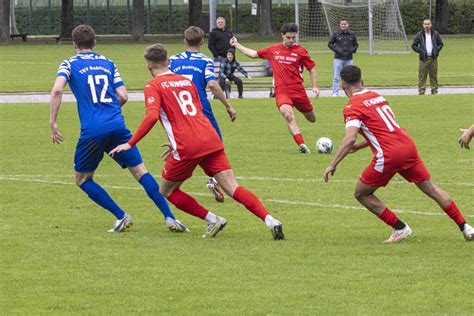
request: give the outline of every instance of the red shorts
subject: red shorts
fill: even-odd
[[[293,88],[275,90],[276,103],[279,110],[283,104],[287,104],[295,108],[301,112],[309,112],[313,110],[313,106],[308,97],[303,85]]]
[[[171,155],[166,162],[162,172],[162,176],[165,180],[177,182],[182,182],[191,177],[193,172],[198,165],[202,168],[207,175],[211,177],[220,172],[226,170],[231,169],[231,166],[223,149],[218,151],[213,152],[204,156],[187,160],[177,160]]]
[[[409,182],[417,183],[425,181],[431,178],[431,177],[421,158],[417,155],[415,159],[409,159],[399,162],[386,162],[382,172],[377,171],[375,168],[375,158],[359,177],[360,181],[368,185],[378,187],[385,187],[397,172]]]

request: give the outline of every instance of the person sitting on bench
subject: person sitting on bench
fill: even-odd
[[[250,78],[247,72],[240,65],[235,58],[235,49],[228,49],[226,59],[223,59],[220,64],[219,76],[218,81],[222,89],[226,94],[227,99],[229,96],[230,86],[233,81],[237,86],[238,90],[238,98],[243,98],[243,84],[241,79],[233,75],[236,70],[242,73],[245,77]]]

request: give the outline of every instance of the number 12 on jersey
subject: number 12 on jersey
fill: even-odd
[[[101,103],[110,103],[112,102],[112,98],[107,98],[105,97],[108,87],[109,84],[107,75],[88,75],[88,85],[89,85],[93,101],[93,103],[98,103],[98,101],[96,89],[96,85],[100,85],[102,80],[103,84],[102,89],[100,95],[100,99],[99,99]]]
[[[398,128],[400,128],[400,127],[395,120],[395,116],[389,105],[385,105],[381,107],[377,107],[376,110],[386,125],[390,132],[392,132],[395,130],[394,126]]]

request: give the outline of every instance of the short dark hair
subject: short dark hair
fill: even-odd
[[[91,26],[87,25],[80,25],[73,29],[72,34],[72,39],[78,49],[90,49],[94,47],[95,45],[96,35],[94,30]]]
[[[185,30],[184,33],[184,37],[188,45],[194,47],[198,46],[204,38],[204,31],[199,27],[195,26],[191,26]]]
[[[346,83],[350,85],[354,85],[360,82],[362,77],[360,68],[354,65],[347,65],[341,70],[340,75],[341,79]]]
[[[349,22],[347,18],[342,18],[338,21],[340,22],[344,21]]]
[[[287,32],[292,32],[296,33],[298,32],[298,28],[297,24],[293,23],[285,23],[287,24],[283,24],[281,28],[281,33],[284,34],[289,33]]]
[[[146,61],[150,64],[155,64],[166,65],[167,59],[167,50],[166,48],[163,44],[157,43],[148,47],[145,51],[144,57]]]

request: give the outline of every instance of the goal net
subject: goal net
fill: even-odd
[[[300,32],[300,41],[304,45],[318,50],[325,49],[329,38],[333,32],[339,29],[339,23],[341,19],[348,19],[350,29],[356,33],[359,44],[359,52],[368,52],[372,54],[386,54],[407,53],[410,51],[397,0],[308,0],[308,3],[302,3],[298,5]]]

